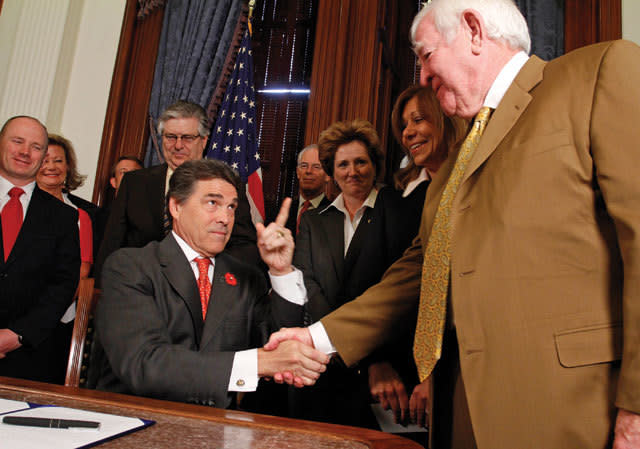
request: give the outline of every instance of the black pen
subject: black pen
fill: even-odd
[[[64,429],[73,428],[81,428],[98,429],[100,426],[100,422],[62,419],[48,418],[31,417],[9,416],[5,416],[1,421],[5,424],[33,427],[56,428]]]

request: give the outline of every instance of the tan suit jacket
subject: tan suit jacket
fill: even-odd
[[[640,413],[640,128],[640,48],[626,41],[616,41],[585,47],[548,63],[533,56],[523,67],[492,116],[460,186],[452,208],[451,306],[456,326],[462,375],[476,441],[480,449],[521,448],[603,448],[610,444],[616,406]],[[420,233],[405,255],[387,271],[382,282],[321,321],[342,357],[351,365],[387,339],[405,319],[415,319],[423,254],[443,187],[453,164],[452,157],[428,190]]]

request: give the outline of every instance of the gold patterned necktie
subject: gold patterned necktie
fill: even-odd
[[[441,354],[442,343],[446,313],[446,305],[450,274],[450,216],[452,203],[469,161],[478,145],[489,118],[491,111],[490,107],[483,107],[476,116],[471,130],[462,144],[458,156],[439,203],[424,257],[422,272],[419,308],[413,351],[420,381],[424,381],[431,373]]]

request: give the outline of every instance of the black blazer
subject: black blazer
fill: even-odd
[[[106,261],[103,272],[103,293],[96,312],[96,326],[98,337],[109,362],[103,365],[97,388],[106,390],[185,402],[192,402],[226,408],[232,403],[233,394],[227,392],[234,355],[236,351],[262,346],[272,331],[298,323],[303,309],[273,294],[269,297],[266,280],[259,270],[221,252],[215,259],[214,277],[208,313],[203,323],[197,283],[190,265],[173,236],[169,234],[162,242],[153,242],[142,248],[123,248],[113,253]]]
[[[54,329],[73,298],[79,279],[80,256],[77,211],[35,186],[22,227],[7,262],[0,256],[0,328],[8,328],[23,336],[24,346],[7,354],[6,358],[0,360],[0,375],[45,381],[51,380],[48,364],[48,357],[52,349],[51,335]]]
[[[152,241],[161,241],[164,237],[165,184],[168,167],[166,163],[153,167],[127,172],[123,178],[117,195],[112,206],[96,262],[96,274],[99,279],[103,264],[107,257],[117,249],[124,247],[142,247]],[[244,191],[239,193],[239,203],[231,236],[225,251],[248,263],[259,265],[260,259],[256,243],[257,239],[255,229],[251,220],[249,205]]]
[[[298,209],[300,196],[298,195],[292,199],[289,216],[287,221],[286,226],[292,233],[295,240],[296,236],[297,212]],[[319,204],[317,209],[322,210],[331,204],[331,202],[325,195]]]
[[[333,207],[320,214],[321,208],[308,211],[303,215],[297,240],[293,264],[303,272],[308,295],[307,310],[313,322],[317,321],[330,312],[358,296],[381,279],[383,273],[402,253],[409,245],[418,229],[407,229],[407,223],[420,222],[411,216],[412,211],[406,208],[399,193],[388,187],[384,187],[379,192],[373,209],[367,209],[355,233],[346,256],[344,254],[344,214]]]

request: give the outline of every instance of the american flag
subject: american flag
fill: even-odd
[[[265,218],[264,200],[260,162],[256,137],[255,122],[256,111],[253,75],[253,64],[249,29],[243,38],[229,83],[215,123],[212,127],[206,153],[207,158],[222,160],[238,172],[242,180],[247,186],[247,195],[251,208],[253,222],[263,222]]]

